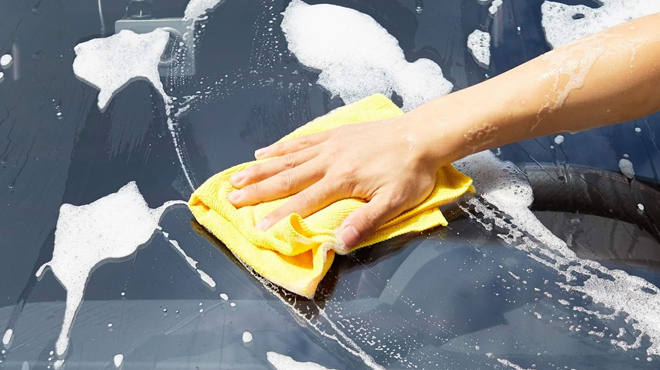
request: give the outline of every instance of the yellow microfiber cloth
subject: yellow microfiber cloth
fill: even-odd
[[[367,246],[410,232],[417,232],[448,223],[438,208],[472,190],[472,180],[449,165],[438,170],[436,184],[432,193],[423,203],[381,226],[377,231],[356,248],[348,250],[341,240],[336,238],[336,230],[347,216],[366,202],[359,199],[346,199],[338,201],[304,219],[295,213],[283,219],[264,232],[257,230],[255,224],[285,202],[288,198],[236,209],[227,199],[227,194],[235,189],[228,183],[231,175],[262,160],[237,165],[211,177],[191,195],[189,206],[196,220],[227,245],[234,255],[265,278],[290,291],[309,298],[313,297],[318,285],[332,264],[335,253],[347,254],[356,249]],[[378,94],[344,107],[339,108],[303,126],[280,140],[283,141],[331,129],[343,125],[390,118],[402,115],[402,111],[385,96]]]

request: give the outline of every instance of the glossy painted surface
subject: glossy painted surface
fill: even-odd
[[[388,368],[507,368],[499,359],[505,359],[522,367],[594,369],[655,368],[660,358],[648,363],[644,349],[624,351],[595,336],[569,330],[568,316],[578,323],[583,317],[556,302],[570,296],[555,285],[556,275],[459,213],[449,227],[391,241],[337,260],[314,303],[269,290],[232,257],[226,248],[199,228],[185,209],[170,211],[161,224],[219,285],[210,291],[159,234],[128,261],[104,264],[91,275],[81,310],[74,325],[66,368],[112,368],[113,355],[124,353],[124,369],[185,368],[268,369],[267,350],[338,369],[367,368],[363,361],[323,334],[341,337],[339,330],[377,362]],[[39,282],[33,273],[51,257],[57,214],[61,203],[87,204],[116,190],[134,180],[152,208],[172,199],[187,199],[190,193],[167,130],[163,102],[147,82],[135,81],[117,95],[103,114],[96,109],[96,90],[75,78],[71,68],[75,44],[101,36],[97,4],[93,1],[4,0],[0,5],[0,54],[12,52],[15,62],[0,85],[0,326],[14,327],[12,346],[1,356],[0,368],[46,369],[62,320],[65,292],[50,273]],[[163,78],[170,96],[201,95],[191,110],[179,120],[187,161],[197,185],[216,172],[251,159],[254,150],[342,104],[315,84],[317,73],[304,69],[286,49],[286,42],[278,27],[269,35],[267,20],[285,9],[287,0],[228,0],[213,12],[198,40],[195,75],[188,79]],[[350,0],[330,2],[369,14],[398,39],[409,60],[425,57],[437,62],[456,90],[477,83],[549,50],[540,25],[540,0],[506,0],[494,18],[475,0],[425,1],[422,15],[415,14],[413,0]],[[655,139],[659,114],[631,123],[568,136],[561,148],[551,149],[552,138],[542,138],[502,148],[502,158],[533,167],[541,162],[558,189],[570,189],[562,177],[575,164],[614,172],[623,153],[629,154],[639,179],[656,188],[660,152]],[[538,206],[539,216],[561,239],[571,236],[578,253],[660,284],[658,242],[632,218],[621,220],[584,214],[561,190],[555,197],[561,207]],[[493,38],[491,70],[480,69],[466,50],[465,39],[474,29],[488,27]],[[181,17],[186,0],[155,0],[155,17]],[[102,6],[109,34],[124,11],[125,1],[105,1]],[[245,346],[240,337],[246,329],[255,339]],[[601,199],[599,204],[623,204],[621,199]],[[617,235],[600,242],[594,237],[609,233]],[[569,228],[580,223],[579,233]],[[606,324],[595,322],[601,332]],[[647,220],[647,230],[656,224]]]

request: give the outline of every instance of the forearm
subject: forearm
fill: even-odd
[[[660,110],[660,14],[654,14],[621,25],[554,50],[492,79],[433,101],[409,113],[411,120],[417,123],[422,137],[435,141],[434,155],[442,161],[455,160],[475,152],[535,137],[562,132],[574,132],[635,119]],[[446,144],[438,148],[438,140]],[[452,151],[448,158],[447,150]]]

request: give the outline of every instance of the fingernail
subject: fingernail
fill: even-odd
[[[269,225],[269,223],[267,219],[263,219],[256,224],[256,228],[261,231],[265,231],[268,229]]]
[[[345,245],[350,248],[354,247],[358,243],[360,238],[358,233],[355,227],[351,225],[348,225],[342,230],[341,235]]]
[[[256,150],[254,154],[257,159],[265,155],[267,151],[267,148],[262,148],[257,150]]]
[[[235,172],[232,176],[231,174],[230,181],[232,183],[238,183],[242,181],[245,177],[245,173],[241,171],[236,173]]]
[[[232,202],[234,202],[238,200],[242,194],[242,191],[240,190],[236,190],[238,191],[234,191],[228,194],[228,199]]]

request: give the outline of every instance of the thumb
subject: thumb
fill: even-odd
[[[347,252],[351,250],[371,234],[380,226],[396,216],[400,213],[399,207],[394,206],[390,199],[391,197],[383,195],[377,195],[365,205],[352,212],[342,223],[339,228],[339,234],[346,246]]]

